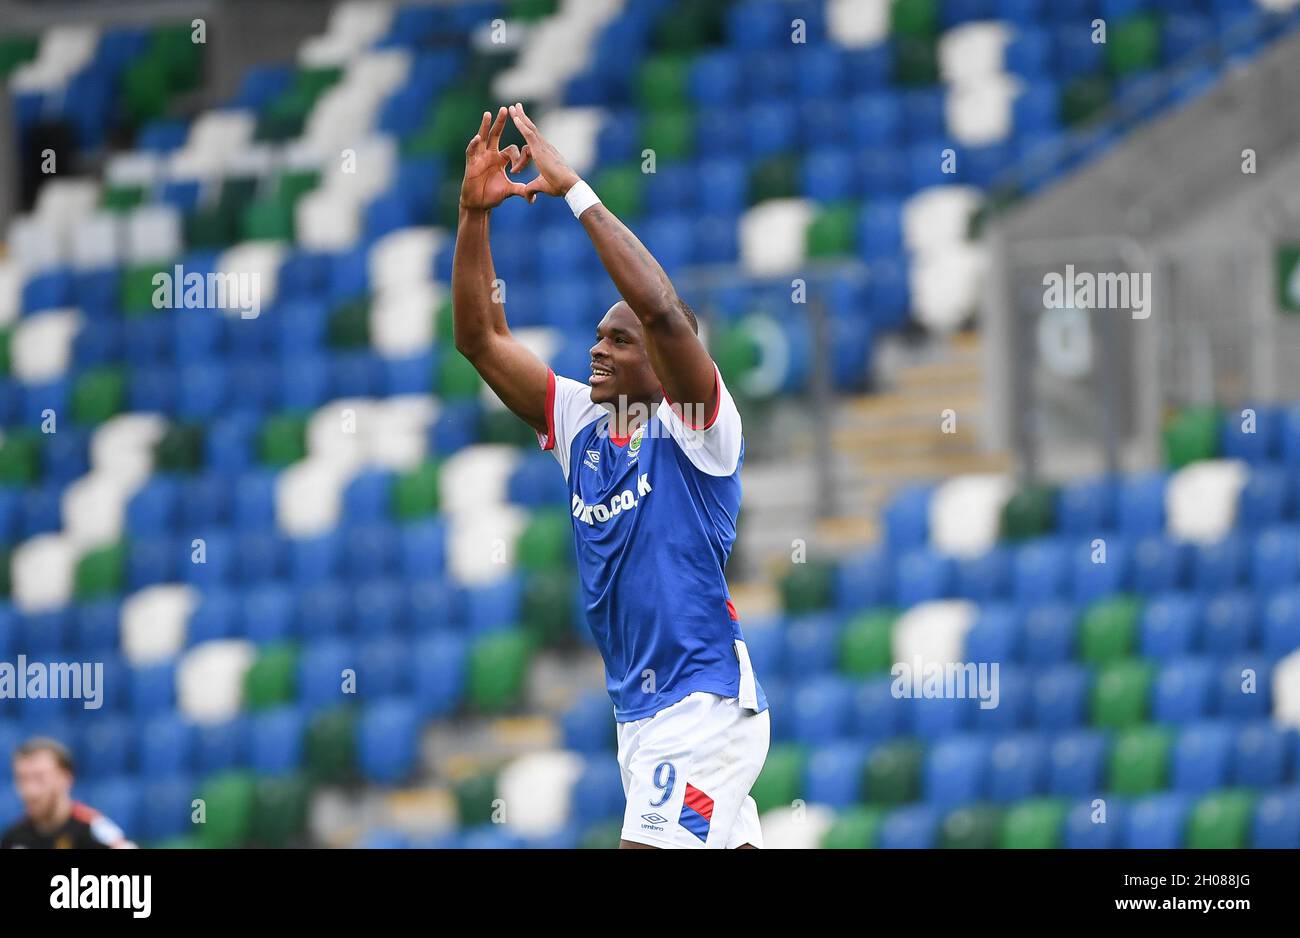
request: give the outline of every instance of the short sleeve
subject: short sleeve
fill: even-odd
[[[557,375],[549,370],[546,405],[547,432],[538,434],[538,442],[543,450],[552,452],[568,478],[571,445],[578,432],[606,413],[603,407],[591,402],[591,386]]]
[[[740,460],[742,444],[742,428],[739,413],[715,363],[716,403],[714,413],[705,420],[688,422],[674,410],[671,400],[666,395],[658,410],[659,419],[672,437],[698,470],[714,476],[730,476],[736,471]]]

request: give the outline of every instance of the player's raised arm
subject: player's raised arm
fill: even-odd
[[[500,108],[494,122],[486,111],[477,134],[471,139],[466,150],[466,167],[460,198],[459,221],[453,261],[452,284],[454,338],[457,350],[466,357],[506,406],[538,432],[546,432],[547,366],[529,349],[512,336],[494,283],[496,276],[489,247],[489,216],[492,209],[511,196],[527,196],[524,184],[512,181],[506,174],[507,165],[513,173],[528,164],[530,147],[498,149],[506,117],[506,108]]]
[[[696,414],[714,414],[718,391],[715,378],[715,367],[669,277],[646,247],[613,213],[598,202],[580,211],[579,219],[589,235],[604,266],[622,296],[642,324],[650,360],[669,400]],[[531,202],[537,192],[564,197],[582,181],[550,142],[541,136],[520,103],[509,108],[511,116],[525,138],[528,151],[541,174],[525,187]]]

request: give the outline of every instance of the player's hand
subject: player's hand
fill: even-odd
[[[494,122],[489,112],[484,112],[478,133],[471,139],[466,149],[466,166],[460,196],[461,208],[479,211],[491,210],[511,196],[520,196],[532,201],[523,183],[516,182],[507,176],[506,167],[513,173],[517,173],[527,165],[530,159],[530,149],[527,145],[521,150],[513,145],[503,150],[498,149],[508,111],[504,106],[499,109]]]
[[[521,103],[517,103],[509,108],[510,115],[526,141],[526,148],[540,173],[525,186],[525,197],[532,203],[538,193],[561,197],[580,179],[577,173],[570,167],[556,148],[540,134],[536,126],[526,114]]]

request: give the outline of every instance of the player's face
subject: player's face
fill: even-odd
[[[72,784],[72,775],[60,767],[52,752],[40,751],[15,759],[13,766],[15,788],[26,809],[28,816],[39,820],[47,818],[54,814],[63,800],[70,792]]]
[[[588,382],[592,389],[591,398],[594,403],[618,403],[621,398],[629,403],[648,403],[659,397],[659,382],[650,363],[640,322],[624,301],[620,302],[611,307],[597,327],[597,343],[590,348],[591,374]]]

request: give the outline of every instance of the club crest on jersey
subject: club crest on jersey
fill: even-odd
[[[639,455],[639,451],[641,447],[644,433],[644,424],[636,429],[628,445],[628,450],[629,462],[635,461]]]
[[[584,464],[587,468],[594,470],[599,470],[600,454],[598,450],[587,450],[585,455]]]

